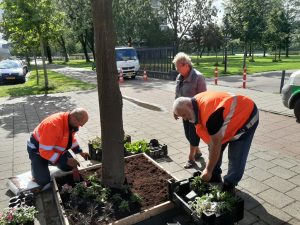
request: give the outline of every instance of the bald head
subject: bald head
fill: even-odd
[[[180,97],[176,99],[173,104],[173,113],[179,117],[182,117],[182,119],[191,121],[195,121],[195,112],[194,114],[191,98],[187,97]]]
[[[88,121],[88,115],[87,111],[83,108],[77,108],[73,109],[70,113],[70,121],[71,125],[75,127],[82,126]]]

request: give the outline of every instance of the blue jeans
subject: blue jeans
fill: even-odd
[[[28,146],[27,145],[27,149],[29,156],[30,161],[31,159],[31,170],[32,176],[35,180],[35,182],[42,186],[43,186],[49,183],[51,179],[50,174],[49,167],[48,169],[49,161],[41,157],[39,153],[38,153],[36,149],[32,149]],[[68,158],[72,158],[71,154],[67,151],[59,158],[59,159],[56,165],[58,168],[64,171],[71,171],[73,167],[71,167],[66,164]]]
[[[222,145],[220,156],[218,161],[213,171],[213,177],[220,177],[222,172],[221,167],[222,163],[223,153],[228,144],[228,171],[224,178],[224,183],[231,186],[236,186],[241,179],[244,173],[246,163],[250,148],[256,128],[257,128],[259,121],[258,121],[237,140],[228,142]],[[256,108],[257,112],[258,114],[258,110]]]

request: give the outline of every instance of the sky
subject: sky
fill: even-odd
[[[219,25],[222,21],[222,18],[224,14],[223,1],[224,0],[215,0],[213,5],[218,9],[218,15],[217,13],[218,18],[217,21],[218,19],[218,23]]]

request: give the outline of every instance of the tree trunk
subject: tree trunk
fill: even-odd
[[[92,51],[94,62],[95,60],[95,56],[96,58],[95,53],[95,49],[94,44],[95,46],[94,36],[94,32],[92,31],[88,32],[86,29],[87,44],[91,51]]]
[[[200,58],[202,58],[202,57],[205,47],[203,47],[200,54]]]
[[[48,77],[46,65],[45,60],[45,55],[44,48],[45,50],[44,41],[42,35],[40,35],[40,45],[42,57],[43,68],[44,72],[44,76],[45,90],[47,92],[45,92],[47,95],[48,85]]]
[[[90,58],[89,58],[87,50],[87,46],[86,41],[84,35],[80,35],[79,40],[82,46],[86,60],[86,62],[90,62]]]
[[[36,57],[37,59],[36,55],[36,51],[34,48],[34,59],[35,63],[36,77],[37,85],[39,85],[39,76],[37,62]]]
[[[112,0],[92,0],[92,9],[95,33],[96,55],[96,65],[98,88],[98,93],[100,113],[101,122],[102,152],[102,180],[103,184],[110,187],[121,188],[123,185],[125,180],[124,167],[124,151],[123,140],[124,134],[122,116],[122,97],[118,83],[118,79],[116,67],[115,54],[116,35],[113,28],[112,7]]]
[[[62,48],[65,59],[64,61],[67,62],[69,62],[69,58],[66,47],[64,38],[61,34],[60,37],[59,36],[58,41]]]
[[[48,42],[47,43],[46,48],[46,52],[48,60],[48,63],[51,64],[53,63],[51,49]]]

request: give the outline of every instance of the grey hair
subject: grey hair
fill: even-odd
[[[187,54],[183,52],[178,52],[180,53],[177,53],[172,62],[176,65],[178,63],[182,63],[187,64],[191,67],[192,67],[192,63],[191,59]]]
[[[81,121],[88,116],[88,115],[87,111],[83,108],[76,108],[72,110],[70,114],[75,117],[78,121]]]
[[[180,97],[176,99],[173,104],[173,111],[176,115],[178,112],[179,111],[186,110],[187,108],[191,108],[192,106],[191,98],[189,97]]]

